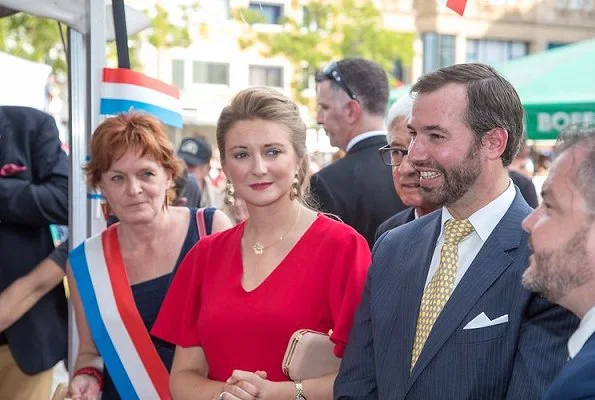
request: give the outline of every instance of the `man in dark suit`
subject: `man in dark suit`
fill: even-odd
[[[66,155],[62,149],[54,119],[49,115],[30,108],[5,106],[0,108],[0,293],[20,278],[29,274],[54,249],[49,224],[68,225],[68,164]],[[58,285],[44,296],[18,320],[0,333],[0,398],[21,399],[49,399],[52,378],[52,367],[67,356],[67,311],[65,295],[62,285]]]
[[[393,189],[390,171],[384,164],[377,153],[378,149],[387,144],[384,126],[384,119],[388,97],[388,83],[386,74],[378,64],[359,58],[351,58],[337,62],[333,62],[318,74],[317,79],[319,83],[317,90],[318,111],[317,120],[324,128],[332,145],[346,152],[346,156],[311,176],[311,193],[322,211],[335,214],[365,237],[372,248],[374,242],[374,236],[378,225],[394,214],[405,208]]]
[[[535,187],[531,179],[515,171],[509,169],[509,175],[513,182],[519,189],[525,200],[532,208],[536,208],[539,204]]]
[[[523,223],[523,227],[530,235],[531,246],[534,253],[531,257],[529,266],[523,275],[523,283],[528,289],[541,293],[551,301],[560,305],[571,311],[581,319],[580,327],[571,337],[568,343],[569,361],[545,393],[544,400],[595,399],[595,190],[595,129],[574,129],[563,133],[559,139],[558,155],[543,186],[543,203]]]
[[[538,399],[566,360],[564,344],[578,321],[572,314],[525,289],[519,282],[530,253],[521,223],[531,210],[509,178],[506,167],[517,152],[523,129],[523,109],[518,95],[511,84],[490,67],[482,64],[458,64],[424,75],[413,87],[414,99],[409,128],[412,138],[407,157],[420,174],[420,185],[424,197],[445,207],[384,234],[374,246],[373,261],[335,386],[335,399]]]

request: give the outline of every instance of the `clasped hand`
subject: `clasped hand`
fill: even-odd
[[[225,383],[223,393],[216,399],[232,400],[275,399],[274,393],[275,387],[278,383],[267,380],[267,373],[264,371],[251,372],[239,370],[234,370],[232,374]]]

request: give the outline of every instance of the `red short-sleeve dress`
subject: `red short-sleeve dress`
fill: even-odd
[[[323,332],[333,329],[332,339],[337,356],[342,356],[348,337],[355,311],[360,301],[364,283],[371,260],[367,241],[351,227],[320,214],[282,262],[257,288],[248,292],[241,285],[242,269],[241,240],[245,224],[240,224],[229,230],[204,238],[187,254],[169,290],[152,331],[154,336],[183,347],[200,346],[205,353],[209,368],[209,379],[224,381],[230,377],[234,369],[250,371],[265,370],[271,381],[281,381],[289,379],[282,372],[282,361],[290,336],[299,329],[310,329]]]

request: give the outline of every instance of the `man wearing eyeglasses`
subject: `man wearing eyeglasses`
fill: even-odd
[[[395,192],[393,187],[390,169],[386,167],[376,152],[379,147],[386,145],[386,132],[384,128],[384,119],[388,97],[388,81],[385,71],[376,63],[359,58],[350,58],[336,62],[332,62],[319,73],[316,78],[318,83],[317,94],[318,107],[317,120],[324,128],[333,146],[345,151],[345,157],[324,168],[311,178],[311,190],[322,211],[335,214],[365,237],[372,248],[376,230],[383,221],[405,208]]]
[[[408,159],[408,150],[411,139],[407,126],[408,120],[411,114],[412,100],[411,95],[404,95],[397,100],[389,110],[387,118],[388,133],[387,138],[388,144],[380,148],[379,152],[385,165],[391,168],[394,186],[399,197],[405,206],[409,207],[386,220],[377,228],[375,240],[379,238],[382,234],[388,231],[429,213],[439,208],[442,204],[435,204],[422,196],[419,173]]]

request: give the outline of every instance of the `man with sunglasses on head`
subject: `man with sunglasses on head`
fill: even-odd
[[[405,208],[394,190],[390,171],[378,155],[378,148],[387,144],[384,120],[388,98],[388,81],[385,71],[376,63],[359,58],[349,58],[336,62],[332,62],[317,74],[317,99],[318,103],[317,122],[323,126],[333,146],[337,147],[346,152],[345,157],[326,167],[311,177],[311,191],[322,211],[335,214],[365,237],[372,248],[376,230],[382,222]]]

